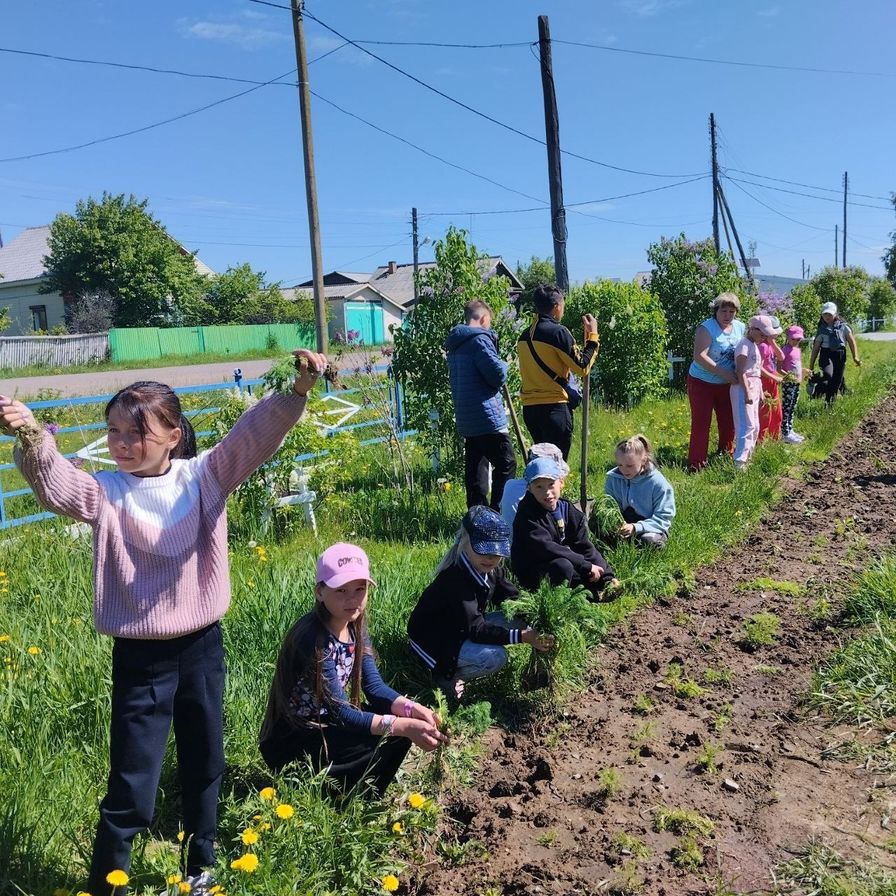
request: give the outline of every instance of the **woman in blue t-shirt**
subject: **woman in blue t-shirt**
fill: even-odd
[[[729,390],[735,380],[734,348],[744,335],[744,323],[736,319],[741,303],[734,293],[726,292],[717,296],[710,305],[712,317],[702,322],[695,332],[693,359],[688,372],[687,389],[691,415],[691,427],[688,456],[688,470],[694,472],[702,468],[707,462],[710,428],[713,412],[716,416],[719,453],[731,453],[734,439],[734,425]]]

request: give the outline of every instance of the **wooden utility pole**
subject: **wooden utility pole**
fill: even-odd
[[[412,238],[413,260],[413,282],[414,298],[415,306],[418,299],[418,290],[417,279],[419,267],[419,254],[418,231],[417,210],[415,206],[412,210]]]
[[[847,265],[846,257],[847,225],[847,207],[848,185],[848,172],[844,172],[843,181],[843,226],[842,249],[842,265],[845,269]]]
[[[710,113],[709,121],[710,125],[711,151],[712,180],[713,190],[713,214],[712,218],[713,238],[717,256],[720,252],[720,241],[718,212],[719,202],[719,185],[717,155],[716,134],[714,113]]]
[[[569,285],[566,251],[567,228],[563,198],[558,113],[552,69],[552,55],[548,16],[538,16],[539,46],[543,92],[549,180],[555,273],[558,287],[566,295]]]
[[[806,278],[806,269],[805,260],[803,257],[802,262],[802,279],[805,280]]]
[[[328,346],[328,337],[326,319],[326,304],[323,281],[323,269],[316,187],[311,117],[310,90],[302,14],[304,0],[291,0],[293,26],[299,86],[299,96],[303,144],[303,153],[310,241],[312,254],[312,271],[317,351],[326,353]]]
[[[734,236],[742,264],[746,273],[747,277],[751,284],[755,286],[755,281],[753,277],[752,269],[747,263],[747,259],[735,225],[722,187],[719,184],[718,194],[722,204],[723,212],[726,216]]]

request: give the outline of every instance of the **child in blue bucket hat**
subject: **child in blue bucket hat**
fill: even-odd
[[[499,609],[486,613],[488,604],[498,608],[505,599],[518,597],[518,589],[504,576],[503,561],[510,556],[510,528],[501,515],[486,507],[478,505],[468,509],[452,546],[437,568],[434,580],[421,595],[407,623],[411,649],[431,672],[435,684],[449,695],[460,697],[463,692],[464,681],[494,674],[507,663],[506,645],[526,643],[538,650],[548,650],[554,646],[554,636],[543,635],[517,620],[508,620]]]

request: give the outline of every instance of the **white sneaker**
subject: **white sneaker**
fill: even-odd
[[[801,443],[805,441],[805,437],[803,435],[796,433],[792,433],[792,435],[796,438],[799,443]]]
[[[208,896],[210,889],[215,885],[215,881],[209,871],[204,871],[199,874],[186,877],[186,882],[191,885],[190,896]]]
[[[798,444],[803,440],[795,433],[792,432],[783,437],[782,441],[789,444]]]

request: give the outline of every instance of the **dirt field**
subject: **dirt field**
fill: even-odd
[[[477,839],[488,854],[455,867],[432,863],[417,875],[416,896],[458,896],[462,894],[544,894],[641,893],[668,895],[767,892],[774,886],[770,870],[816,837],[845,854],[896,868],[896,856],[878,847],[894,832],[881,824],[896,808],[892,777],[884,780],[854,763],[833,761],[822,751],[838,738],[838,731],[802,707],[814,667],[851,633],[832,629],[812,611],[818,599],[841,595],[861,568],[896,541],[896,470],[891,449],[896,436],[896,398],[890,397],[822,463],[811,469],[803,481],[784,482],[784,496],[744,543],[698,574],[692,592],[642,611],[600,647],[596,672],[588,691],[576,698],[562,722],[524,733],[491,732],[475,787],[459,796],[448,809],[461,840]],[[688,873],[672,865],[675,834],[654,832],[654,812],[658,806],[693,809],[714,821],[714,834],[699,838],[706,859],[703,870]],[[760,610],[781,616],[781,633],[775,644],[750,651],[741,644],[744,620]],[[676,697],[666,675],[673,663],[708,690],[701,697]],[[612,845],[619,831],[642,839],[652,853],[639,860]],[[806,586],[800,596],[756,588],[760,577]],[[618,771],[622,787],[607,798],[596,777],[607,767]],[[720,745],[715,773],[700,772],[696,761],[707,745]],[[635,700],[647,694],[656,706],[645,716],[636,713]]]

